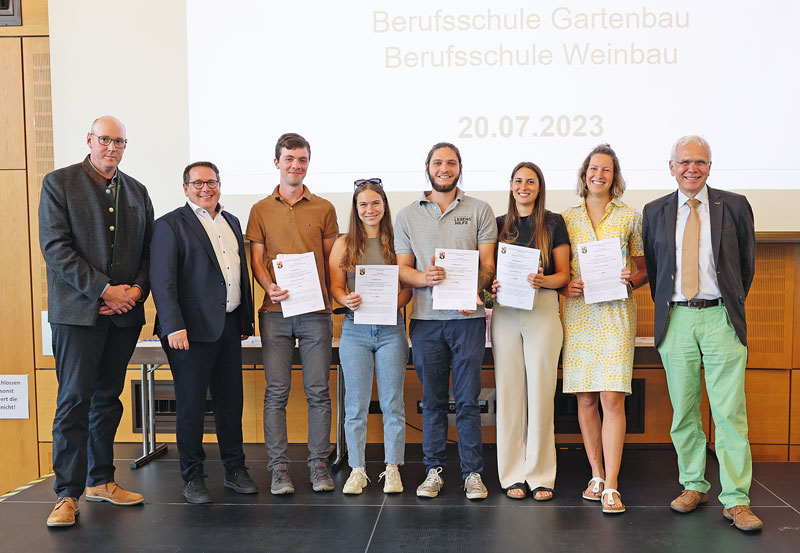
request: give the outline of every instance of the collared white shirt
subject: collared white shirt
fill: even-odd
[[[681,286],[682,266],[681,268],[683,235],[687,220],[691,209],[687,203],[690,198],[678,190],[678,204],[675,235],[675,242],[676,268],[672,301],[686,301],[690,299],[715,299],[722,296],[717,282],[715,265],[713,257],[708,191],[705,185],[695,197],[700,203],[697,207],[700,222],[699,251],[698,257],[699,263],[699,290],[696,298],[686,298],[681,291]]]
[[[215,253],[224,278],[227,292],[226,305],[226,312],[230,313],[241,305],[241,278],[240,255],[238,244],[235,234],[222,214],[222,205],[218,204],[218,214],[212,218],[208,211],[187,200],[187,202],[205,229]]]

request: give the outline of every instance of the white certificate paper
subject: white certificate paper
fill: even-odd
[[[435,251],[435,265],[445,268],[446,273],[445,278],[440,284],[433,287],[432,298],[432,309],[437,310],[475,310],[477,306],[477,290],[479,259],[479,252],[474,250],[442,249],[438,247]]]
[[[584,283],[584,299],[587,304],[628,298],[628,293],[626,285],[621,283],[621,273],[623,262],[619,238],[611,238],[577,245],[581,278]]]
[[[356,265],[355,270],[355,292],[361,296],[362,301],[358,309],[354,311],[354,324],[397,325],[397,303],[399,276],[399,267],[395,265]]]
[[[497,265],[497,279],[500,285],[497,294],[497,301],[502,305],[521,309],[532,310],[534,303],[536,289],[532,288],[527,280],[528,273],[538,273],[540,253],[538,249],[499,242],[498,246]]]
[[[325,308],[313,251],[301,254],[291,255],[282,255],[272,261],[273,265],[276,283],[282,289],[289,291],[289,298],[280,302],[284,318],[321,310]]]

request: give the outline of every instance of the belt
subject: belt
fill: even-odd
[[[694,309],[699,309],[721,305],[723,304],[722,298],[716,298],[718,299],[708,300],[704,299],[685,301],[676,301],[670,302],[672,306],[679,306],[686,307]]]

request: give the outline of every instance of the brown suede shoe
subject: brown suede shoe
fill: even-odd
[[[78,501],[71,497],[60,497],[48,518],[47,521],[47,527],[64,527],[75,525],[77,515],[79,514]]]
[[[137,493],[128,491],[119,486],[113,482],[108,483],[86,488],[86,500],[94,502],[107,501],[115,505],[127,506],[139,504],[143,502],[143,496]]]
[[[675,511],[683,513],[687,513],[696,509],[699,504],[705,504],[707,501],[707,494],[693,490],[684,489],[678,497],[671,502],[670,506]]]
[[[731,520],[734,526],[743,531],[752,531],[762,529],[763,523],[752,511],[749,506],[743,505],[737,505],[730,508],[723,508],[723,515],[726,519]]]

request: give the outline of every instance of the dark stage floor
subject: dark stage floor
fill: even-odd
[[[494,449],[487,445],[485,479],[490,494],[488,500],[470,501],[464,497],[455,447],[449,452],[450,465],[443,474],[445,486],[438,499],[419,499],[414,492],[425,473],[419,445],[408,445],[406,465],[401,469],[406,492],[386,497],[377,478],[382,469],[382,446],[368,446],[367,472],[372,481],[361,496],[344,496],[340,490],[349,473],[348,466],[335,474],[337,492],[313,493],[308,482],[304,446],[292,446],[291,472],[297,493],[290,496],[271,496],[263,446],[246,445],[250,470],[261,491],[256,495],[241,495],[222,487],[223,470],[218,460],[206,463],[207,484],[215,503],[208,505],[189,505],[183,500],[175,446],[171,444],[167,455],[137,470],[129,469],[129,460],[140,455],[140,445],[121,444],[116,447],[118,483],[145,494],[146,504],[128,508],[81,500],[79,522],[70,529],[48,529],[44,524],[55,500],[52,477],[0,502],[0,552],[233,552],[237,551],[322,552],[552,552],[567,551],[624,553],[629,552],[800,552],[800,463],[755,464],[751,493],[752,507],[765,523],[764,531],[746,534],[729,525],[716,498],[719,492],[716,460],[710,452],[708,474],[713,485],[708,504],[685,516],[671,511],[668,503],[680,492],[674,452],[670,449],[625,449],[620,487],[628,511],[621,515],[603,515],[598,503],[581,500],[580,493],[590,475],[582,450],[574,448],[558,450],[559,471],[554,500],[547,502],[517,501],[506,498],[497,481]],[[210,459],[219,459],[215,444],[206,445]]]

